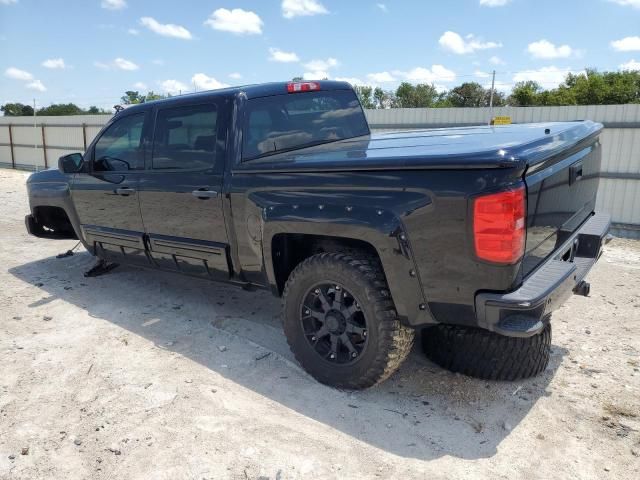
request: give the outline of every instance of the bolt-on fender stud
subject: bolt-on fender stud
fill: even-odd
[[[426,304],[422,303],[419,305],[419,309],[422,310],[426,310]]]
[[[320,289],[316,288],[314,291],[315,294],[318,295],[320,294]]]
[[[412,269],[411,269],[409,273],[411,277],[415,277],[416,275],[416,271]]]
[[[316,336],[312,336],[311,339],[312,341],[316,341]]]
[[[335,288],[336,291],[340,291],[341,289],[342,288],[338,285],[336,285]]]
[[[352,358],[358,357],[357,356],[357,352],[352,352],[352,356],[351,354]]]
[[[330,356],[331,359],[335,359],[335,354],[331,353]]]
[[[406,241],[406,235],[403,233],[399,235],[400,240],[405,241]]]

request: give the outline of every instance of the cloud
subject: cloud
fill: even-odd
[[[230,79],[238,80],[243,78],[242,74],[241,74],[237,72],[233,72],[228,75]]]
[[[214,29],[217,30],[230,32],[236,34],[262,34],[263,21],[256,13],[238,8],[231,10],[225,8],[221,8],[214,11],[204,23]]]
[[[191,80],[193,84],[197,90],[211,90],[223,88],[230,86],[225,83],[219,81],[213,77],[210,77],[203,73],[198,73],[193,76]]]
[[[148,90],[148,85],[143,82],[137,82],[133,84],[134,85],[132,86],[138,90],[143,91]]]
[[[337,77],[333,80],[346,82],[354,86],[369,86],[369,82],[365,82],[358,78],[354,77]]]
[[[512,1],[510,0],[480,0],[479,2],[480,6],[493,7],[501,7],[506,5],[510,3]]]
[[[14,67],[10,67],[5,70],[5,77],[16,80],[29,81],[33,80],[33,75],[26,71]]]
[[[337,59],[330,57],[325,60],[319,59],[312,60],[309,62],[302,65],[307,69],[315,71],[328,70],[336,67],[340,64]]]
[[[3,5],[8,5],[17,4],[18,0],[0,0],[0,4]]]
[[[269,60],[272,61],[284,63],[299,62],[299,58],[296,53],[292,52],[286,52],[281,50],[277,48],[269,48],[270,55]]]
[[[388,13],[388,8],[386,5],[386,4],[381,3],[377,3],[376,6],[378,9],[385,13]]]
[[[507,63],[499,57],[497,56],[492,56],[489,60],[490,63],[494,65],[503,65]]]
[[[397,80],[390,72],[384,71],[385,72],[373,73],[367,74],[367,79],[373,83],[380,83],[393,82]]]
[[[111,67],[107,64],[102,62],[96,61],[94,61],[93,65],[97,68],[104,70],[109,70],[110,68]]]
[[[47,90],[46,88],[40,80],[34,80],[29,83],[26,84],[26,88],[34,90],[41,92],[43,92]]]
[[[634,8],[640,9],[640,0],[608,0],[619,5],[624,6],[630,6]]]
[[[65,63],[63,58],[51,58],[53,59],[48,59],[42,62],[42,66],[46,68],[53,69],[65,69],[66,67]]]
[[[159,35],[169,37],[188,40],[192,39],[192,35],[190,31],[181,25],[169,24],[162,24],[153,18],[151,17],[142,17],[140,20],[141,25],[145,26],[150,30]]]
[[[532,80],[537,82],[544,88],[548,89],[557,87],[559,84],[563,83],[568,73],[582,73],[580,72],[573,71],[569,68],[560,68],[553,66],[545,67],[535,70],[529,70],[516,73],[513,77],[513,83]]]
[[[569,45],[561,45],[557,46],[550,42],[544,39],[528,44],[527,51],[535,58],[546,59],[567,58],[571,56],[574,51]]]
[[[110,10],[118,10],[123,9],[127,7],[127,4],[125,0],[102,0],[101,5],[102,8]]]
[[[321,59],[316,59],[302,65],[307,71],[303,74],[303,78],[307,80],[315,80],[319,79],[330,78],[329,70],[338,66],[339,64],[338,60],[334,58],[330,57],[325,60]]]
[[[401,75],[407,80],[416,83],[426,83],[428,84],[442,82],[446,83],[455,81],[456,77],[456,73],[439,64],[431,65],[431,68],[417,67],[407,72],[392,72]]]
[[[163,92],[173,95],[188,91],[188,87],[180,81],[169,79],[159,82],[159,84]]]
[[[107,70],[116,69],[126,71],[131,71],[138,70],[139,66],[133,62],[123,58],[119,57],[108,63],[97,61],[94,62],[94,66],[98,68],[103,70]]]
[[[139,66],[131,61],[118,57],[113,62],[113,66],[118,69],[127,71],[131,71],[138,70]]]
[[[139,30],[138,30],[134,28],[129,28],[127,31],[128,34],[136,36],[140,34]]]
[[[439,38],[439,43],[444,49],[456,54],[468,54],[480,50],[498,48],[502,47],[502,44],[497,42],[484,42],[470,34],[464,38],[456,32],[451,31],[447,31]]]
[[[619,65],[619,69],[623,71],[640,71],[640,62],[634,60],[630,60],[629,62]]]
[[[329,12],[319,0],[283,0],[281,5],[283,17],[290,19],[299,16],[311,16],[321,14],[328,14]]]
[[[490,78],[492,74],[490,73],[478,70],[477,69],[474,73],[475,76],[479,78]]]
[[[611,46],[614,50],[622,52],[635,51],[640,51],[640,36],[626,37],[622,39],[611,42]]]

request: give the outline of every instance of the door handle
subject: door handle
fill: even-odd
[[[135,193],[136,191],[135,189],[128,187],[123,187],[119,188],[116,188],[115,192],[119,195],[124,196],[128,196]]]
[[[192,191],[192,195],[200,199],[204,199],[215,198],[218,196],[218,192],[216,191],[203,188],[204,189],[199,189]]]

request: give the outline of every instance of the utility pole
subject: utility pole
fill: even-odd
[[[491,125],[491,121],[492,121],[494,117],[493,114],[493,101],[495,85],[495,74],[496,74],[495,70],[493,70],[492,75],[492,83],[490,95],[490,114],[489,125]]]

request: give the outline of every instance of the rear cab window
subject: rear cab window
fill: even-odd
[[[369,127],[358,99],[352,90],[327,90],[269,96],[249,99],[246,106],[243,133],[242,160],[247,161],[279,153],[370,134]]]
[[[217,125],[217,110],[215,104],[203,104],[176,107],[159,110],[157,115],[153,142],[152,163],[152,169],[159,170],[175,169],[182,170],[202,170],[214,167]]]

